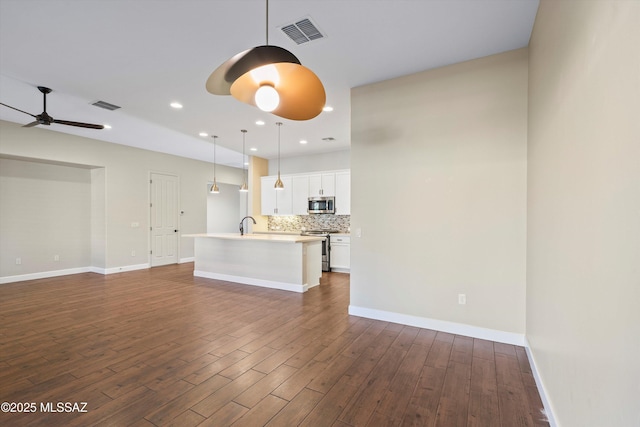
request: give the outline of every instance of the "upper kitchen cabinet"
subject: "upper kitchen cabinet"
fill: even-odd
[[[340,170],[336,171],[327,171],[305,174],[280,175],[285,186],[284,190],[276,191],[273,186],[278,176],[261,176],[261,214],[266,216],[279,215],[308,215],[308,198],[313,197],[335,197],[335,213],[339,215],[350,215],[350,170]]]
[[[343,172],[337,172],[335,175],[335,214],[340,215],[350,215],[350,171],[345,171]]]
[[[281,190],[275,190],[274,185],[277,178],[276,176],[266,176],[261,178],[261,214],[266,216],[273,215],[293,215],[292,196],[292,178],[290,177],[280,176],[285,188]]]
[[[294,215],[308,215],[309,180],[309,176],[305,175],[298,176],[292,176],[292,209]]]
[[[325,173],[321,174],[315,174],[309,175],[309,197],[324,196],[326,197],[331,196],[335,196],[336,174],[334,173]]]

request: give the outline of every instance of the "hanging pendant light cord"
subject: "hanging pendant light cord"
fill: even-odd
[[[278,127],[278,178],[280,178],[280,134],[282,122],[277,122],[276,124]]]
[[[216,180],[216,140],[217,136],[214,135],[213,137],[214,141],[214,159],[213,157],[214,163],[214,184]]]
[[[269,45],[269,33],[268,29],[269,21],[269,2],[270,1],[266,0],[266,23],[265,27],[266,35],[266,45]]]
[[[245,138],[247,130],[243,129],[241,131],[243,135],[243,156],[242,160],[243,164],[243,177],[245,185],[246,187],[247,181],[247,177],[245,171],[245,162],[246,164],[245,157]]]

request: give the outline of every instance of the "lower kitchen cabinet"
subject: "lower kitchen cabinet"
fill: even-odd
[[[350,272],[350,236],[332,234],[330,238],[330,267],[332,271],[339,272]]]

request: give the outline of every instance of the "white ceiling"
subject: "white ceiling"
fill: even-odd
[[[283,158],[350,148],[350,88],[526,46],[529,40],[539,0],[270,0],[269,5],[269,44],[281,46],[295,54],[302,64],[314,71],[325,85],[327,103],[335,109],[306,122],[284,120],[239,102],[229,96],[214,96],[207,92],[204,85],[210,73],[233,54],[265,43],[265,0],[0,0],[0,102],[37,114],[42,113],[42,96],[35,86],[46,86],[53,89],[47,100],[47,113],[59,119],[112,125],[112,130],[92,130],[52,124],[49,129],[203,160],[212,161],[212,139],[198,136],[199,132],[219,135],[218,163],[241,166],[242,129],[247,129],[246,141],[247,153],[270,159],[277,156],[277,121],[283,121],[281,142]],[[320,27],[327,38],[298,46],[285,36],[278,27],[308,16]],[[33,118],[0,105],[0,119],[27,124]],[[112,112],[89,105],[99,99],[123,107]],[[168,105],[178,100],[185,108],[176,111]],[[267,123],[261,127],[254,125],[259,118]],[[332,136],[336,141],[321,140]],[[309,142],[301,146],[299,139]]]

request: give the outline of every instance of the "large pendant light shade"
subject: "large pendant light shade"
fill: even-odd
[[[261,87],[273,86],[279,97],[279,104],[270,112],[276,116],[299,121],[312,119],[321,113],[326,101],[324,88],[318,77],[310,70],[302,65],[290,63],[269,64],[264,67],[274,67],[277,71],[279,82],[268,80],[257,81],[253,76],[251,71],[244,74],[234,81],[230,89],[232,96],[240,101],[257,107],[256,94]]]
[[[321,113],[326,101],[326,94],[321,81],[311,70],[301,65],[297,57],[286,49],[268,44],[268,0],[267,1],[267,44],[243,51],[224,62],[209,77],[206,84],[207,92],[218,95],[231,95],[239,101],[254,106],[278,116],[293,120],[306,120],[314,118]]]

